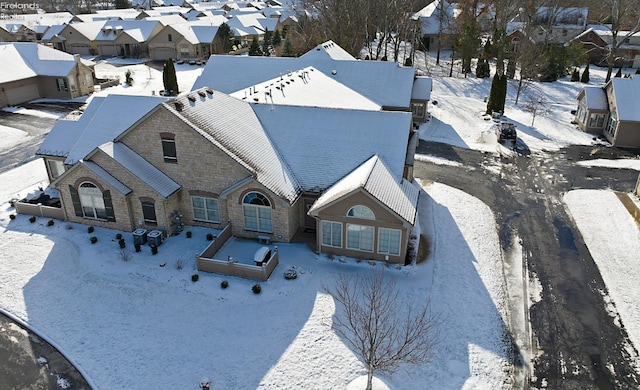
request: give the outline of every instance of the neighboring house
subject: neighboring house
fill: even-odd
[[[4,41],[11,42],[9,41],[18,42],[37,42],[37,35],[34,30],[23,23],[21,23],[17,20],[12,19],[4,20],[0,19],[0,30],[4,30],[3,36],[9,38]]]
[[[51,38],[46,34],[48,40],[43,39],[43,43],[50,43],[56,47],[58,42],[62,42],[66,52],[71,54],[90,55],[97,55],[96,37],[101,33],[102,28],[107,21],[102,21],[73,23],[66,25]]]
[[[150,39],[148,45],[151,59],[155,60],[178,59],[188,60],[193,59],[205,60],[214,52],[217,47],[221,47],[218,43],[217,33],[219,26],[205,25],[196,25],[189,23],[180,23],[166,26],[157,34]]]
[[[98,50],[97,54],[105,56],[116,56],[135,57],[148,56],[149,52],[148,47],[148,41],[162,30],[163,26],[159,21],[135,20],[127,20],[125,21],[114,21],[106,22],[101,29],[100,33],[96,36],[95,41]]]
[[[587,53],[590,62],[600,66],[608,66],[608,54],[612,47],[613,40],[612,31],[603,26],[593,26],[577,36],[574,40],[580,43]],[[615,62],[614,66],[621,67],[640,68],[640,32],[634,34],[626,37],[630,31],[619,31],[616,39],[624,41],[618,48],[615,54]]]
[[[455,37],[455,20],[459,13],[456,3],[451,3],[445,0],[435,0],[413,15],[413,19],[419,23],[423,40],[422,41],[426,50],[451,50]]]
[[[602,93],[598,92],[592,87],[585,88],[578,96],[579,105],[576,117],[576,121],[581,129],[590,132],[595,132],[602,126],[603,134],[613,146],[632,148],[640,148],[640,107],[638,103],[640,99],[640,79],[626,78],[613,78],[601,89]],[[603,103],[605,103],[606,111],[603,112]]]
[[[336,74],[308,66],[261,81],[228,94],[203,86],[185,95],[158,103],[150,97],[139,97],[145,105],[132,114],[122,109],[132,97],[109,96],[91,103],[78,122],[59,120],[37,152],[57,167],[53,185],[59,190],[67,220],[129,231],[139,228],[164,230],[169,235],[175,231],[175,216],[180,215],[183,223],[220,229],[230,223],[233,235],[248,238],[267,236],[273,241],[289,242],[301,230],[315,231],[319,252],[404,263],[410,232],[416,220],[419,189],[406,169],[407,151],[412,125],[412,115],[408,110],[413,78],[410,74],[404,112],[386,111],[370,97],[386,95],[381,91],[374,93],[370,89],[387,88],[389,84],[369,85],[367,94],[334,77],[348,68],[335,66]],[[405,67],[378,67],[378,77],[399,80],[393,73],[405,74]],[[325,61],[355,63],[367,70],[369,62],[332,60],[327,54],[314,53],[316,66]],[[101,120],[114,112],[125,113],[114,124]],[[233,69],[232,76],[243,69]],[[387,93],[394,96],[394,86]]]
[[[563,44],[567,43],[579,34],[585,31],[588,15],[588,8],[584,7],[539,7],[533,16],[531,22],[535,27],[529,36],[537,43],[544,42],[551,42]]]
[[[604,128],[607,123],[609,112],[606,94],[602,87],[591,86],[587,86],[578,94],[578,108],[576,112],[575,120],[579,128],[584,131],[595,134],[602,134]]]
[[[79,56],[74,56],[37,43],[0,43],[0,71],[0,107],[15,105],[43,97],[54,98],[72,98],[92,93],[94,89],[92,62],[81,60]]]
[[[425,122],[429,119],[428,106],[432,89],[432,81],[431,77],[417,76],[414,81],[411,96],[411,111],[413,115],[413,122]]]

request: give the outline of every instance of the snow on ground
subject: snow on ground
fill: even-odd
[[[64,117],[64,114],[52,112],[46,110],[28,109],[23,107],[17,106],[12,106],[10,107],[3,107],[2,110],[8,112],[20,114],[24,115],[28,115],[41,117],[52,118],[56,119]]]
[[[582,161],[578,161],[577,165],[587,166],[594,167],[604,167],[626,169],[632,169],[640,171],[640,158],[636,159],[625,159],[617,160],[599,159]]]
[[[30,192],[40,187],[46,188],[49,182],[44,163],[42,159],[38,158],[27,163],[17,168],[8,171],[0,175],[0,205],[7,203],[13,198],[22,199]]]
[[[21,130],[6,126],[0,125],[0,153],[11,149],[22,142],[26,141],[29,137],[27,133]]]
[[[130,233],[125,234],[132,259],[126,262],[120,258],[114,231],[100,228],[89,234],[86,226],[59,221],[49,227],[43,217],[31,224],[23,214],[11,221],[8,203],[1,204],[0,219],[0,306],[28,323],[56,344],[86,373],[97,388],[195,389],[203,376],[211,377],[215,388],[243,389],[256,388],[352,388],[367,372],[344,342],[331,329],[334,303],[323,287],[331,284],[338,273],[369,273],[381,266],[353,260],[329,261],[325,255],[317,256],[302,244],[278,244],[281,262],[259,296],[250,292],[254,281],[202,273],[198,282],[190,281],[195,269],[194,255],[207,245],[204,228],[190,228],[194,238],[188,239],[183,235],[169,238],[154,257],[146,245],[140,253],[132,252]],[[379,389],[429,388],[450,389],[497,389],[509,383],[503,316],[505,309],[498,239],[493,215],[486,205],[462,192],[440,184],[429,184],[421,197],[420,223],[431,245],[432,255],[420,265],[387,269],[385,273],[411,294],[403,294],[410,303],[419,304],[430,298],[433,309],[444,317],[443,340],[437,347],[435,362],[402,370],[391,376],[379,374]],[[29,163],[0,176],[0,181],[14,192],[21,192],[22,177],[36,175]],[[298,280],[286,281],[282,273],[291,266],[297,266]],[[220,289],[220,281],[229,280],[229,289]],[[92,234],[99,239],[94,246],[88,242]],[[175,266],[180,259],[185,267],[180,270]]]

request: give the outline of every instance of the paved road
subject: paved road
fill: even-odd
[[[81,374],[54,348],[44,340],[33,333],[26,330],[0,312],[0,389],[13,390],[42,390],[47,389],[90,390],[91,388]]]
[[[511,339],[525,341],[515,346],[517,360],[521,356],[532,365],[525,365],[520,372],[522,380],[521,387],[560,389],[640,389],[640,374],[633,369],[628,351],[624,346],[628,339],[626,332],[618,327],[615,319],[610,316],[600,291],[606,291],[602,278],[572,218],[568,215],[562,202],[562,195],[573,188],[608,189],[631,193],[639,174],[632,170],[601,168],[588,168],[575,165],[575,161],[587,159],[629,157],[637,154],[614,149],[573,146],[557,151],[519,155],[511,159],[437,143],[421,142],[417,153],[433,155],[462,163],[464,167],[416,161],[414,176],[443,183],[460,189],[484,201],[496,214],[501,244],[505,252],[510,251],[516,241],[522,245],[522,259],[504,267],[524,264],[523,275],[531,280],[535,277],[542,287],[541,300],[529,307],[522,308],[524,317],[530,319],[530,327],[512,328]]]

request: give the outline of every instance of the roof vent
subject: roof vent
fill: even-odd
[[[331,71],[332,76],[333,75],[336,75],[337,73],[337,69],[336,71],[335,69]]]
[[[194,102],[196,101],[196,99],[193,95],[189,95],[188,98],[189,101]]]
[[[208,95],[213,95],[214,93],[214,92],[211,88],[207,88],[206,91],[206,93],[210,94]]]
[[[182,111],[182,110],[184,106],[182,102],[178,101],[174,101],[174,103],[176,111]]]
[[[206,95],[204,91],[200,90],[198,91],[198,95],[199,95],[204,98]]]

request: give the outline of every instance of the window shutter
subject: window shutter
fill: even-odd
[[[83,213],[78,192],[74,186],[73,185],[69,185],[69,189],[75,214],[78,217],[83,217]]]
[[[107,220],[111,222],[115,222],[116,221],[112,201],[110,194],[110,191],[106,190],[103,193],[103,198]]]

